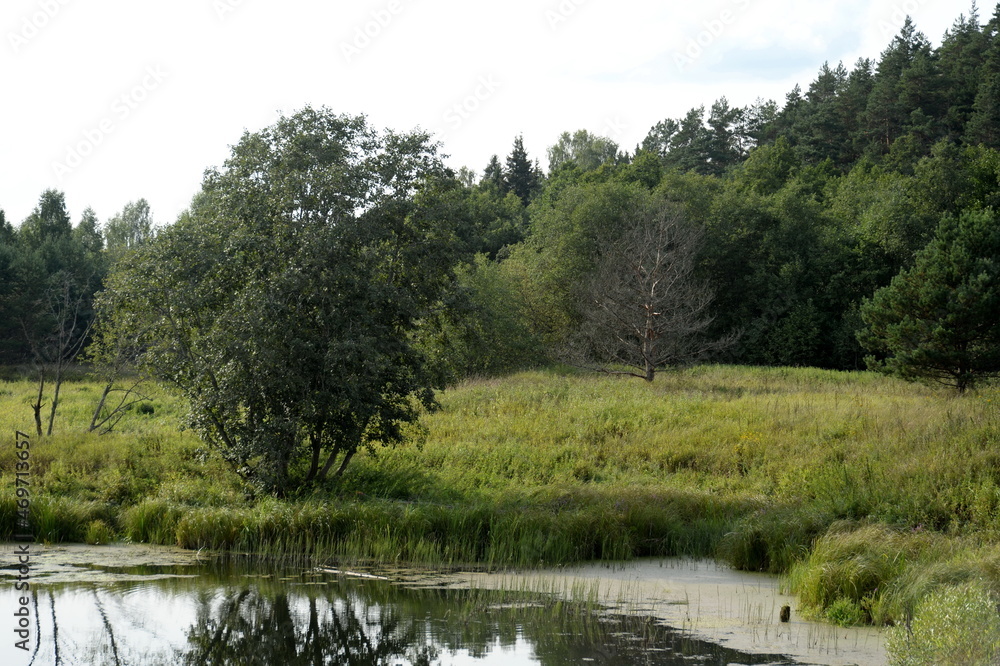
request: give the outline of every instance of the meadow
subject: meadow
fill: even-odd
[[[101,543],[113,540],[170,544],[268,557],[493,568],[553,565],[584,560],[677,555],[718,558],[738,568],[778,573],[801,600],[804,612],[833,622],[906,626],[917,635],[960,596],[979,614],[1000,588],[1000,390],[992,386],[964,396],[873,374],[802,369],[704,366],[662,373],[651,383],[553,368],[464,383],[439,394],[441,409],[425,416],[410,445],[358,454],[345,476],[308,496],[279,500],[254,494],[183,423],[183,404],[156,387],[146,408],[133,410],[110,435],[84,432],[101,390],[85,377],[65,385],[54,436],[34,441],[31,450],[32,520],[38,540]],[[14,430],[30,432],[33,382],[13,378],[0,384],[0,432],[9,433],[10,446],[0,446],[0,540],[10,538],[15,525]]]

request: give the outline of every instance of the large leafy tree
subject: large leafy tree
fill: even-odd
[[[914,265],[901,273],[862,305],[861,313],[867,328],[859,333],[860,343],[883,358],[869,360],[870,365],[909,379],[922,379],[941,383],[963,391],[973,386],[976,381],[1000,372],[1000,254],[1000,221],[992,210],[964,211],[960,216],[945,215],[930,244],[917,254]]]
[[[399,443],[422,407],[433,406],[433,374],[412,340],[418,322],[437,306],[453,278],[455,235],[448,219],[419,209],[414,196],[434,180],[449,177],[424,134],[377,133],[363,119],[307,108],[258,133],[246,133],[222,168],[208,171],[191,213],[124,258],[111,276],[102,302],[110,331],[143,342],[139,363],[156,377],[175,386],[189,400],[192,424],[246,480],[279,495],[343,472],[358,449]]]

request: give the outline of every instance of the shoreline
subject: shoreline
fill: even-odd
[[[803,619],[798,612],[796,597],[781,593],[778,575],[741,572],[713,559],[647,558],[623,562],[595,562],[546,569],[485,572],[462,570],[447,572],[430,568],[365,565],[342,570],[340,575],[384,575],[392,584],[413,588],[522,590],[545,593],[573,601],[593,600],[608,614],[646,615],[696,638],[748,653],[781,654],[805,663],[826,666],[882,666],[887,660],[883,631],[868,627],[845,627]],[[31,571],[33,585],[139,581],[188,576],[179,573],[133,574],[103,572],[101,568],[196,566],[211,561],[217,554],[166,546],[118,543],[98,546],[71,543],[46,545],[35,543]],[[791,622],[780,623],[779,614],[783,605],[791,606]],[[14,551],[15,543],[0,544],[5,557]]]

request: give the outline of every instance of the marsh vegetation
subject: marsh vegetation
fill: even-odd
[[[37,442],[32,458],[36,496],[31,515],[37,538],[51,542],[119,540],[177,545],[288,561],[414,563],[434,566],[529,567],[590,560],[679,555],[718,558],[740,569],[786,574],[789,589],[800,596],[802,612],[833,622],[922,627],[956,594],[965,594],[970,621],[992,622],[981,601],[1000,590],[1000,460],[996,388],[960,397],[870,373],[705,366],[661,375],[653,384],[558,369],[520,373],[503,379],[469,381],[439,395],[442,410],[422,416],[423,437],[411,444],[359,455],[347,473],[309,494],[278,500],[241,483],[191,432],[179,429],[182,404],[167,392],[154,392],[150,410],[133,410],[113,433],[101,436],[82,427]],[[80,379],[63,388],[64,419],[85,426],[100,386]],[[29,380],[5,382],[0,389],[4,427],[12,431],[28,408],[34,385]],[[9,538],[14,526],[14,496],[6,491],[0,506],[0,537]],[[4,488],[8,483],[12,447],[3,450]]]

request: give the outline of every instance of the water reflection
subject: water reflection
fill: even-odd
[[[752,656],[687,638],[644,617],[603,617],[592,605],[561,602],[539,594],[489,591],[410,589],[379,580],[348,578],[315,572],[267,573],[215,568],[192,572],[189,568],[128,570],[129,575],[179,573],[186,577],[132,582],[99,582],[35,588],[36,619],[40,640],[33,664],[123,664],[253,665],[257,664],[383,666],[545,665],[594,664],[609,666],[700,664],[794,664],[779,656]],[[29,663],[19,651],[10,659],[0,659],[4,663]],[[95,573],[95,581],[107,578],[108,571]]]

